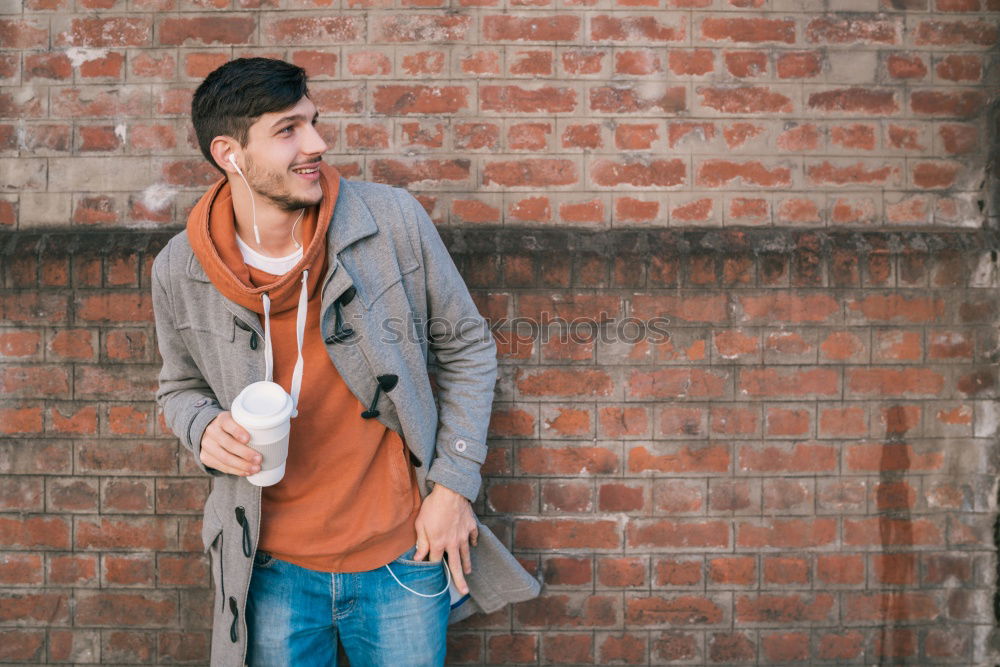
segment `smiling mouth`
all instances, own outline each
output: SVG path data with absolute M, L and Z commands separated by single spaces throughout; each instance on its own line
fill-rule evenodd
M 319 162 L 317 162 L 307 166 L 303 166 L 292 168 L 293 173 L 301 175 L 309 175 L 317 173 L 319 169 Z

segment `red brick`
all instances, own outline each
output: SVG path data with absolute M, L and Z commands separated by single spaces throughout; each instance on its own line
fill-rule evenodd
M 80 73 L 83 78 L 88 79 L 100 78 L 111 79 L 121 79 L 125 60 L 125 56 L 122 52 L 108 52 L 105 56 L 88 60 L 80 64 Z
M 148 46 L 152 35 L 152 26 L 149 19 L 124 17 L 92 18 L 75 18 L 71 20 L 69 30 L 54 37 L 54 41 L 61 46 L 106 47 Z
M 18 366 L 8 365 L 0 369 L 0 394 L 8 398 L 69 398 L 69 377 L 66 368 L 50 365 Z
M 107 332 L 104 341 L 105 351 L 108 359 L 116 361 L 141 361 L 146 359 L 149 355 L 150 342 L 146 333 L 142 330 L 128 329 L 115 329 Z
M 79 406 L 68 405 L 51 407 L 49 413 L 49 431 L 54 433 L 65 434 L 92 435 L 97 434 L 97 411 L 95 406 Z
M 112 630 L 102 634 L 102 658 L 108 662 L 119 662 L 143 664 L 152 662 L 156 654 L 156 633 L 152 632 Z
M 900 621 L 924 621 L 933 620 L 938 617 L 939 611 L 932 595 L 920 592 L 895 592 L 891 593 L 848 593 L 843 596 L 843 619 L 848 622 L 867 621 L 871 622 Z
M 599 549 L 618 548 L 621 544 L 620 530 L 616 521 L 606 520 L 586 520 L 552 519 L 550 520 L 520 520 L 515 523 L 515 543 L 518 548 L 531 549 L 547 549 L 590 548 Z
M 810 480 L 782 479 L 767 479 L 763 481 L 762 496 L 764 511 L 769 513 L 792 512 L 800 513 L 804 511 L 811 512 L 814 506 L 812 486 Z
M 647 563 L 645 559 L 632 557 L 620 558 L 603 557 L 597 560 L 598 570 L 598 581 L 600 585 L 610 587 L 634 587 L 646 585 L 646 579 Z
M 645 490 L 642 486 L 619 483 L 601 484 L 598 489 L 598 509 L 602 512 L 637 512 L 643 510 L 645 503 Z
M 145 479 L 110 478 L 102 481 L 101 498 L 101 513 L 151 513 L 154 507 L 154 493 L 153 480 Z
M 58 629 L 50 631 L 49 637 L 49 658 L 54 662 L 70 662 L 81 661 L 86 662 L 99 654 L 100 635 L 99 631 L 89 630 L 71 630 Z
M 46 649 L 46 634 L 44 630 L 0 629 L 0 660 L 21 661 L 35 663 L 44 658 Z
M 0 585 L 7 586 L 39 586 L 44 583 L 43 560 L 41 554 L 21 553 L 9 553 L 0 554 Z
M 961 585 L 967 585 L 971 583 L 973 569 L 971 556 L 963 554 L 927 554 L 922 556 L 923 564 L 923 584 L 933 586 L 939 586 L 948 582 L 954 582 Z
M 843 544 L 850 546 L 858 546 L 879 545 L 883 547 L 891 545 L 896 546 L 931 546 L 943 544 L 943 529 L 931 519 L 917 519 L 863 518 L 856 520 L 845 519 L 843 530 Z
M 209 580 L 209 561 L 203 554 L 161 554 L 157 561 L 157 583 L 159 587 L 198 587 L 206 585 Z
M 103 550 L 126 549 L 143 549 L 160 550 L 174 546 L 176 541 L 176 521 L 167 517 L 93 518 L 81 518 L 77 519 L 75 535 L 75 546 L 80 549 L 98 549 Z
M 491 663 L 500 664 L 536 663 L 538 650 L 538 643 L 537 636 L 525 634 L 507 634 L 503 635 L 492 635 L 487 642 L 487 658 Z
M 971 631 L 958 627 L 952 626 L 946 629 L 931 629 L 927 631 L 924 641 L 926 655 L 930 658 L 955 659 L 968 658 L 972 643 Z
M 940 470 L 944 463 L 944 451 L 931 451 L 919 454 L 912 445 L 902 444 L 863 443 L 856 445 L 849 445 L 845 452 L 845 467 L 852 472 L 875 472 L 912 470 L 928 472 Z
M 621 622 L 620 598 L 616 596 L 602 595 L 574 595 L 558 593 L 544 593 L 538 597 L 523 603 L 514 609 L 517 622 L 526 628 L 537 627 L 611 627 Z
M 8 49 L 45 49 L 48 45 L 48 33 L 45 20 L 36 20 L 4 19 L 0 21 L 0 42 Z
M 9 476 L 11 477 L 0 477 L 0 511 L 35 512 L 44 510 L 43 479 L 38 477 Z
M 873 577 L 877 583 L 892 585 L 914 585 L 918 582 L 917 563 L 917 554 L 893 553 L 891 554 L 872 554 L 871 559 Z
M 176 622 L 177 612 L 177 601 L 174 593 L 162 591 L 124 592 L 98 591 L 76 591 L 77 602 L 75 620 L 82 625 L 113 628 L 132 627 L 166 627 Z
M 554 438 L 561 437 L 588 436 L 593 433 L 592 416 L 589 409 L 578 409 L 570 407 L 560 407 L 549 408 L 545 406 L 542 411 L 547 414 L 543 421 L 542 426 L 547 432 L 549 436 Z M 552 410 L 558 411 L 553 414 Z
M 69 549 L 70 527 L 68 520 L 61 517 L 33 516 L 0 516 L 0 542 L 9 547 Z
M 157 511 L 162 513 L 179 514 L 189 513 L 198 514 L 202 512 L 210 490 L 208 480 L 203 478 L 187 479 L 183 478 L 173 479 L 165 479 L 161 478 L 156 480 L 156 505 Z
M 613 474 L 619 470 L 619 457 L 614 451 L 601 447 L 572 446 L 561 448 L 537 447 L 523 447 L 518 449 L 518 466 L 521 472 L 527 474 L 562 475 L 576 475 Z
M 75 512 L 98 512 L 99 493 L 98 479 L 93 478 L 67 477 L 51 478 L 47 485 L 47 506 L 50 511 Z
M 103 585 L 109 587 L 126 586 L 153 587 L 155 583 L 155 560 L 153 554 L 132 554 L 128 555 L 106 554 L 101 557 L 102 568 L 101 575 Z
M 97 323 L 116 323 L 135 322 L 144 323 L 152 321 L 152 315 L 151 296 L 142 292 L 126 292 L 110 293 L 106 292 L 101 294 L 79 297 L 76 302 L 77 316 L 80 320 Z
M 628 470 L 633 473 L 652 471 L 663 473 L 683 474 L 688 473 L 725 473 L 730 469 L 731 457 L 729 446 L 725 444 L 697 446 L 658 444 L 656 449 L 665 453 L 652 453 L 644 446 L 632 448 L 628 453 Z
M 708 572 L 710 582 L 716 584 L 748 586 L 756 583 L 756 560 L 752 557 L 742 556 L 738 557 L 724 557 L 708 559 Z
M 471 634 L 455 632 L 452 631 L 447 633 L 446 644 L 446 651 L 449 661 L 459 664 L 473 663 L 482 661 L 483 648 L 483 637 L 477 634 Z
M 800 436 L 805 437 L 811 434 L 812 430 L 811 421 L 812 410 L 808 408 L 785 408 L 774 406 L 765 406 L 765 435 L 772 437 Z
M 780 585 L 808 584 L 810 580 L 810 568 L 808 560 L 804 558 L 768 556 L 763 561 L 764 583 Z
M 210 657 L 210 633 L 206 632 L 191 631 L 187 632 L 170 631 L 158 634 L 158 655 L 166 662 L 178 664 L 188 664 L 204 662 Z
M 589 664 L 593 662 L 593 638 L 590 633 L 578 634 L 564 634 L 546 633 L 542 635 L 543 648 L 542 652 L 544 661 L 548 664 Z
M 662 597 L 658 596 L 630 598 L 626 600 L 625 620 L 627 624 L 635 626 L 718 624 L 725 618 L 725 609 L 709 598 L 687 595 L 675 597 Z
M 729 528 L 727 523 L 722 521 L 712 521 L 634 520 L 627 527 L 627 538 L 629 547 L 721 548 L 729 547 Z
M 140 405 L 119 405 L 108 407 L 107 418 L 107 426 L 110 433 L 117 435 L 146 435 L 150 429 L 150 408 Z
M 739 448 L 737 466 L 742 471 L 760 473 L 776 473 L 795 472 L 800 473 L 815 472 L 832 472 L 837 468 L 838 448 L 832 445 L 826 445 L 803 442 L 790 445 L 744 445 Z
M 582 558 L 555 556 L 544 559 L 544 580 L 547 585 L 553 586 L 578 586 L 591 583 L 592 578 L 592 564 L 590 558 Z
M 708 638 L 708 651 L 710 659 L 714 662 L 747 662 L 756 660 L 756 649 L 753 642 L 745 633 L 715 633 Z
M 0 592 L 0 623 L 8 624 L 15 622 L 26 625 L 46 625 L 50 626 L 67 625 L 69 621 L 69 601 L 66 593 L 47 592 L 37 593 L 27 592 Z
M 646 638 L 640 635 L 624 633 L 619 635 L 608 635 L 598 639 L 598 658 L 601 664 L 647 664 L 646 657 Z
M 631 370 L 628 380 L 628 396 L 640 399 L 675 399 L 682 396 L 694 399 L 722 399 L 727 393 L 729 371 L 710 371 L 697 368 L 666 368 L 652 371 Z
M 7 435 L 22 435 L 39 434 L 43 432 L 43 414 L 41 406 L 16 406 L 6 406 L 0 407 L 0 434 Z
M 759 525 L 742 521 L 737 524 L 736 531 L 737 546 L 743 548 L 775 547 L 782 548 L 798 548 L 815 547 L 833 543 L 837 535 L 836 520 L 824 518 L 814 519 L 777 519 L 763 522 Z
M 256 22 L 252 16 L 222 15 L 217 14 L 210 17 L 182 18 L 165 18 L 158 27 L 158 43 L 165 46 L 200 45 L 238 45 L 251 43 L 256 27 Z
M 115 400 L 131 400 L 140 401 L 147 400 L 156 392 L 157 382 L 157 368 L 145 365 L 119 365 L 100 366 L 82 365 L 75 367 L 74 394 L 78 399 Z
M 775 594 L 749 595 L 741 595 L 736 598 L 734 607 L 737 623 L 779 623 L 784 625 L 804 622 L 821 623 L 830 621 L 834 605 L 834 596 L 826 593 L 817 593 L 813 595 L 801 594 L 779 595 Z
M 534 484 L 529 482 L 504 481 L 500 480 L 490 484 L 486 493 L 488 506 L 495 511 L 506 513 L 525 513 L 537 510 L 537 501 Z
M 61 555 L 53 555 L 48 558 L 47 570 L 48 584 L 67 585 L 76 587 L 89 586 L 96 586 L 98 582 L 97 566 L 98 562 L 98 556 L 89 554 L 65 554 Z
M 655 569 L 655 582 L 657 586 L 692 586 L 699 585 L 702 580 L 702 562 L 698 560 L 685 560 L 663 559 L 656 562 Z
M 598 430 L 601 436 L 611 438 L 617 438 L 631 436 L 641 436 L 649 433 L 649 416 L 645 408 L 637 407 L 615 406 L 601 407 L 598 413 Z
M 700 513 L 705 504 L 705 483 L 701 481 L 690 482 L 682 480 L 676 480 L 668 484 L 653 484 L 653 508 L 656 513 L 671 516 L 681 514 L 696 514 Z
M 761 635 L 761 648 L 768 661 L 774 663 L 793 661 L 805 661 L 809 659 L 810 651 L 809 652 L 810 638 L 808 633 L 795 633 L 790 632 Z
M 541 41 L 545 42 L 570 41 L 578 38 L 581 25 L 581 17 L 568 14 L 543 16 L 487 15 L 483 17 L 482 27 L 483 35 L 488 41 Z

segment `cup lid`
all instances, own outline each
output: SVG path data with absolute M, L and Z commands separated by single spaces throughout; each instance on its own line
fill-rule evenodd
M 231 410 L 234 419 L 246 428 L 269 428 L 289 419 L 293 408 L 291 397 L 279 384 L 267 381 L 260 381 L 251 384 L 244 388 L 233 402 Z

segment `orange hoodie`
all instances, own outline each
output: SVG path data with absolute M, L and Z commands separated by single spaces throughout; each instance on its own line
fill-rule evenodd
M 327 267 L 327 233 L 337 198 L 340 176 L 336 169 L 321 162 L 322 202 L 306 211 L 300 224 L 304 246 L 301 262 L 283 276 L 276 276 L 246 265 L 236 242 L 235 217 L 229 183 L 222 178 L 200 199 L 189 216 L 187 230 L 192 249 L 215 287 L 225 296 L 263 316 L 262 294 L 266 292 L 271 300 L 270 324 L 274 359 L 274 380 L 289 392 L 297 353 L 295 326 L 302 271 L 309 268 L 307 317 L 303 347 L 304 369 L 297 416 L 292 420 L 285 476 L 278 484 L 262 488 L 261 530 L 258 547 L 281 559 L 309 569 L 330 572 L 355 572 L 373 569 L 393 560 L 416 542 L 414 522 L 421 504 L 415 474 L 400 436 L 375 419 L 364 420 L 360 415 L 366 409 L 348 389 L 329 357 L 320 330 L 320 281 Z

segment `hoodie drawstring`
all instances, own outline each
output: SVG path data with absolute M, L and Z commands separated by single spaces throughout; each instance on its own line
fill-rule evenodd
M 308 298 L 308 280 L 309 270 L 305 269 L 302 276 L 302 285 L 297 308 L 296 319 L 297 358 L 293 373 L 291 388 L 291 395 L 293 406 L 291 417 L 297 417 L 297 404 L 301 388 L 304 365 L 302 350 L 307 316 Z M 270 324 L 270 309 L 271 301 L 267 293 L 263 293 L 262 298 L 265 321 L 264 325 L 265 351 L 265 380 L 273 382 L 273 353 Z

